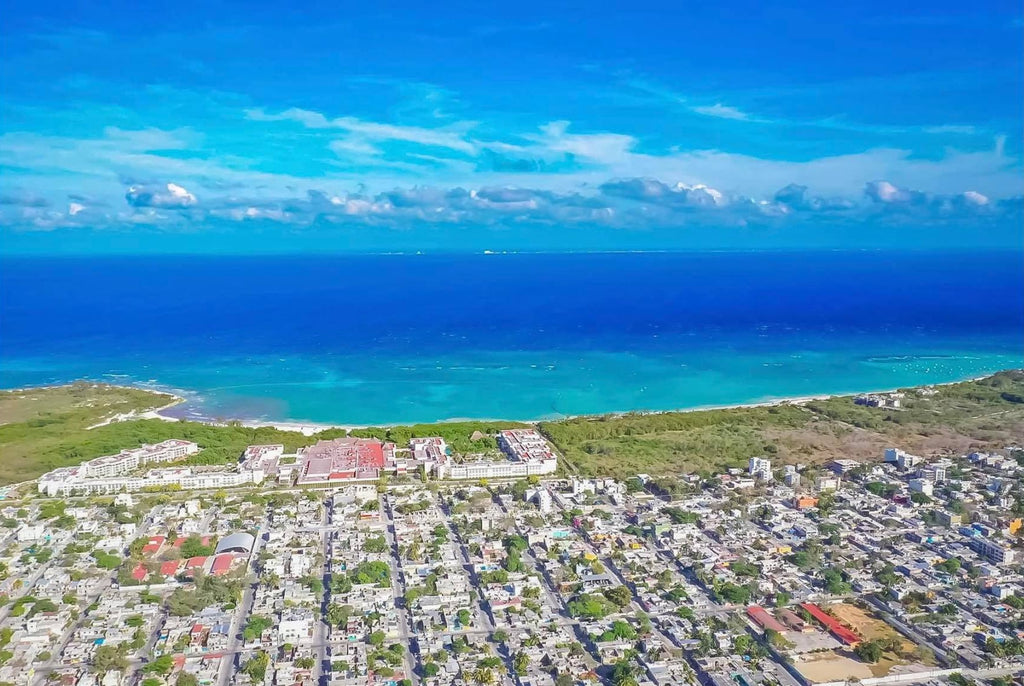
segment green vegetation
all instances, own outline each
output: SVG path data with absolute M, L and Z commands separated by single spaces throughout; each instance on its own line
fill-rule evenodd
M 0 485 L 32 479 L 56 467 L 72 465 L 103 455 L 114 454 L 124 449 L 175 438 L 194 441 L 204 449 L 188 461 L 205 465 L 235 462 L 246 446 L 255 443 L 283 443 L 289 451 L 305 445 L 310 441 L 299 432 L 287 432 L 265 427 L 255 429 L 239 426 L 211 426 L 194 422 L 168 422 L 154 419 L 125 421 L 89 428 L 116 415 L 152 410 L 173 402 L 173 396 L 139 389 L 78 382 L 67 386 L 0 392 L 0 451 L 4 456 L 4 469 L 0 477 Z
M 594 620 L 601 619 L 617 610 L 616 605 L 602 595 L 594 594 L 582 594 L 574 600 L 568 603 L 568 609 L 571 616 Z
M 352 584 L 376 584 L 380 586 L 384 586 L 388 585 L 390 578 L 390 568 L 386 563 L 379 561 L 367 561 L 359 564 L 348 574 Z
M 630 477 L 641 471 L 655 476 L 687 472 L 715 473 L 730 467 L 743 467 L 750 456 L 764 454 L 781 464 L 800 462 L 822 463 L 842 456 L 857 459 L 876 458 L 884 446 L 897 444 L 912 452 L 926 452 L 926 440 L 940 433 L 952 442 L 961 441 L 981 449 L 1002 447 L 1024 432 L 1024 404 L 1015 401 L 1024 396 L 1024 370 L 1011 370 L 978 380 L 935 387 L 935 394 L 924 396 L 908 391 L 900 410 L 863 407 L 853 403 L 851 395 L 793 405 L 649 414 L 635 413 L 586 417 L 539 424 L 542 431 L 554 442 L 569 464 L 567 468 L 588 475 Z
M 751 455 L 772 454 L 777 450 L 771 437 L 773 431 L 803 427 L 809 420 L 807 413 L 796 407 L 772 407 L 645 414 L 635 413 L 577 418 L 556 422 L 542 422 L 539 428 L 554 442 L 568 462 L 582 473 L 626 478 L 640 472 L 663 474 L 684 471 L 717 471 L 727 467 L 742 467 Z
M 476 453 L 497 450 L 497 444 L 494 436 L 500 430 L 512 428 L 530 428 L 529 424 L 507 421 L 461 421 L 382 428 L 376 427 L 353 430 L 350 435 L 362 437 L 371 437 L 391 441 L 399 445 L 406 445 L 410 438 L 441 436 L 456 453 Z M 326 439 L 345 435 L 343 430 L 329 430 L 320 433 L 316 437 Z M 478 441 L 471 440 L 472 436 L 478 432 L 483 435 Z
M 908 391 L 901 410 L 870 408 L 854 404 L 850 395 L 792 405 L 646 414 L 636 413 L 576 418 L 539 424 L 564 457 L 564 469 L 583 474 L 627 478 L 644 471 L 656 477 L 647 486 L 671 495 L 687 488 L 672 477 L 681 472 L 717 473 L 728 467 L 742 467 L 751 455 L 767 455 L 780 464 L 799 462 L 821 463 L 839 457 L 876 458 L 882 447 L 897 444 L 912 452 L 927 452 L 926 442 L 941 434 L 949 444 L 964 443 L 978 449 L 1002 448 L 1024 431 L 1024 370 L 1013 370 L 975 381 L 939 386 L 929 396 Z M 195 464 L 233 463 L 249 443 L 282 443 L 289 452 L 316 440 L 343 436 L 343 430 L 327 430 L 312 437 L 266 427 L 255 429 L 239 425 L 213 426 L 198 423 L 135 420 L 88 428 L 116 414 L 153 409 L 173 401 L 170 396 L 137 389 L 80 383 L 62 387 L 0 392 L 0 448 L 5 464 L 0 485 L 30 479 L 48 470 L 172 437 L 197 442 L 204 450 L 188 459 Z M 494 435 L 500 429 L 526 425 L 491 421 L 443 423 L 355 430 L 353 435 L 387 439 L 402 445 L 412 436 L 443 436 L 455 452 L 486 452 L 496 450 Z M 881 485 L 868 485 L 869 490 L 886 492 Z
M 175 590 L 168 599 L 167 607 L 170 614 L 179 617 L 189 616 L 208 606 L 223 606 L 236 603 L 241 596 L 242 584 L 239 579 L 226 579 L 222 577 L 200 576 L 196 580 L 194 589 L 188 590 L 181 588 Z
M 273 626 L 274 622 L 271 618 L 260 615 L 254 615 L 249 618 L 247 625 L 243 631 L 243 639 L 247 642 L 253 641 L 262 636 L 263 632 Z

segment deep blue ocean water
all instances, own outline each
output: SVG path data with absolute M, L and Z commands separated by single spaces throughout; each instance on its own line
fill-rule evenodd
M 883 253 L 871 252 L 188 257 L 11 258 L 0 261 L 0 387 L 21 387 L 83 378 L 187 390 L 192 415 L 361 424 L 422 421 L 467 417 L 524 419 L 636 409 L 673 409 L 951 381 L 1024 364 L 1024 261 L 1019 253 Z

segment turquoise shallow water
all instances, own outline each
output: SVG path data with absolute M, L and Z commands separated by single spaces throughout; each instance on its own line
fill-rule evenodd
M 0 385 L 11 387 L 86 378 L 182 390 L 190 401 L 178 411 L 190 416 L 369 424 L 472 418 L 530 419 L 637 409 L 659 410 L 758 402 L 777 398 L 860 391 L 958 380 L 1024 364 L 1020 260 L 1012 255 L 828 254 L 507 256 L 280 258 L 247 258 L 4 262 L 0 285 L 12 296 L 0 301 Z M 893 274 L 902 274 L 899 289 L 878 289 Z

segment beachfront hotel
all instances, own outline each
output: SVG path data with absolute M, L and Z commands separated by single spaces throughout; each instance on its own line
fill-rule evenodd
M 384 474 L 404 474 L 418 468 L 439 479 L 484 479 L 517 478 L 554 473 L 557 467 L 557 459 L 551 445 L 534 429 L 516 429 L 499 432 L 497 439 L 499 446 L 508 458 L 504 460 L 483 460 L 467 462 L 457 462 L 452 459 L 448 445 L 442 437 L 411 438 L 407 449 L 400 458 L 395 444 L 376 440 L 348 437 L 324 441 L 300 451 L 298 485 L 352 481 L 375 480 Z
M 104 495 L 127 492 L 170 490 L 219 489 L 261 483 L 264 479 L 264 473 L 258 470 L 236 471 L 196 471 L 188 467 L 170 467 L 150 470 L 143 475 L 102 477 L 94 478 L 84 476 L 78 468 L 61 468 L 40 477 L 37 491 L 51 497 L 81 495 Z
M 298 485 L 310 485 L 340 481 L 361 480 L 375 480 L 387 471 L 396 472 L 395 455 L 395 445 L 372 439 L 346 437 L 329 440 L 323 440 L 300 451 L 300 466 L 297 481 Z
M 507 456 L 508 460 L 484 460 L 473 462 L 455 463 L 448 461 L 438 465 L 436 471 L 440 479 L 478 479 L 523 478 L 529 476 L 539 476 L 555 472 L 557 468 L 557 458 L 549 443 L 539 432 L 533 429 L 513 429 L 500 431 L 497 438 L 499 446 Z
M 90 478 L 99 477 L 106 477 L 128 473 L 136 469 L 141 465 L 176 461 L 198 452 L 200 448 L 195 443 L 178 439 L 170 439 L 154 445 L 146 445 L 133 449 L 123 450 L 118 454 L 96 458 L 81 465 L 83 475 Z

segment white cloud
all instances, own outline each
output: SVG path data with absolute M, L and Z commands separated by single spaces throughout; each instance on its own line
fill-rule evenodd
M 692 108 L 696 113 L 708 116 L 736 120 L 749 120 L 749 115 L 734 107 L 717 103 L 710 106 L 697 106 Z
M 426 146 L 439 147 L 473 155 L 477 150 L 477 146 L 466 138 L 466 133 L 473 127 L 473 122 L 463 122 L 457 125 L 435 128 L 397 125 L 363 120 L 355 117 L 341 117 L 330 119 L 321 113 L 296 108 L 292 108 L 277 114 L 270 114 L 260 109 L 248 109 L 245 113 L 250 120 L 267 122 L 280 121 L 293 121 L 313 129 L 339 129 L 352 133 L 352 138 L 345 138 L 338 150 L 368 152 L 366 141 L 401 141 Z
M 196 204 L 196 197 L 182 186 L 174 183 L 167 183 L 161 186 L 131 185 L 126 194 L 126 199 L 129 204 L 135 207 L 144 207 L 178 209 L 192 206 Z
M 963 192 L 962 196 L 965 202 L 970 205 L 979 206 L 986 206 L 990 204 L 989 198 L 982 194 L 972 190 Z

